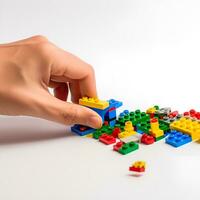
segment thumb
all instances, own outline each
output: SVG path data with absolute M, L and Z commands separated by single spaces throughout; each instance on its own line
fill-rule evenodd
M 41 112 L 39 117 L 38 115 L 38 117 L 53 121 L 67 125 L 78 124 L 80 124 L 88 126 L 94 128 L 100 128 L 102 124 L 102 120 L 100 116 L 94 111 L 86 107 L 81 106 L 76 104 L 70 103 L 60 100 L 53 96 L 49 94 L 46 94 L 46 97 L 40 98 L 40 104 Z

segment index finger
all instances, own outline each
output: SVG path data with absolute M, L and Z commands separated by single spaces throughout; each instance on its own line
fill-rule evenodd
M 79 95 L 84 96 L 93 97 L 97 97 L 96 82 L 95 77 L 95 73 L 91 65 L 88 64 L 76 56 L 70 53 L 56 47 L 51 53 L 53 54 L 52 57 L 51 74 L 51 78 L 55 80 L 55 81 L 66 82 L 70 82 L 73 86 L 73 81 L 77 86 L 77 82 L 78 80 L 79 89 L 81 94 Z

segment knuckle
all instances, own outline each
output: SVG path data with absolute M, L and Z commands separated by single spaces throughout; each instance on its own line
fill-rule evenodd
M 36 41 L 39 42 L 44 42 L 48 41 L 47 37 L 46 37 L 42 35 L 36 35 L 31 38 L 31 39 Z
M 78 109 L 74 107 L 73 106 L 70 110 L 70 112 L 63 112 L 62 111 L 61 116 L 63 119 L 65 124 L 71 125 L 76 123 L 77 121 L 78 113 Z

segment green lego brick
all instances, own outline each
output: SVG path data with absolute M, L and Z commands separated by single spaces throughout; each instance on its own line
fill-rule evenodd
M 165 136 L 164 134 L 163 136 L 162 136 L 155 138 L 155 140 L 156 142 L 161 140 L 166 137 Z
M 114 127 L 106 126 L 105 125 L 103 126 L 99 129 L 97 129 L 97 130 L 93 132 L 93 138 L 95 139 L 99 139 L 100 136 L 104 133 L 109 134 L 107 135 L 111 135 L 113 131 Z
M 119 149 L 119 153 L 123 154 L 124 155 L 125 155 L 138 149 L 139 149 L 139 145 L 137 143 L 133 142 L 130 142 L 125 144 Z
M 103 132 L 99 130 L 95 130 L 97 131 L 93 132 L 93 138 L 95 139 L 99 139 L 99 138 L 103 133 Z

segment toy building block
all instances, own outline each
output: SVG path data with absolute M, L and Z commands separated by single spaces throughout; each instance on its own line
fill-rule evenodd
M 164 135 L 164 131 L 159 128 L 159 126 L 158 119 L 154 118 L 152 120 L 151 118 L 150 126 L 151 124 L 150 134 L 156 138 L 160 137 Z
M 122 106 L 124 104 L 121 102 L 113 99 L 109 99 L 111 100 L 108 100 L 110 107 L 110 108 L 115 107 L 116 109 Z
M 116 118 L 116 108 L 112 107 L 114 108 L 109 109 L 106 113 L 105 116 L 105 120 L 117 119 Z
M 85 106 L 92 108 L 95 108 L 103 110 L 107 108 L 108 106 L 109 108 L 109 102 L 107 101 L 102 101 L 96 98 L 92 98 L 84 97 L 80 99 L 79 100 L 79 104 Z
M 118 152 L 124 155 L 125 155 L 138 149 L 139 147 L 140 146 L 136 143 L 134 142 L 130 142 L 125 144 L 119 149 L 119 151 Z
M 132 166 L 129 167 L 129 171 L 140 172 L 145 172 L 146 167 L 146 163 L 143 161 L 137 161 L 133 163 Z
M 109 134 L 107 135 L 111 135 L 113 131 L 114 128 L 109 126 L 102 126 L 101 128 L 94 131 L 93 134 L 93 138 L 95 139 L 99 139 L 100 136 L 104 133 Z
M 152 136 L 147 134 L 143 134 L 141 138 L 141 143 L 148 145 L 153 144 L 155 142 L 155 138 Z
M 128 143 L 132 141 L 138 143 L 140 142 L 142 135 L 142 134 L 137 133 L 133 135 L 128 137 L 122 138 L 120 138 L 121 141 L 125 143 Z
M 200 120 L 200 112 L 198 112 L 193 109 L 189 110 L 188 112 L 184 112 L 183 116 L 184 114 L 184 117 L 193 119 L 198 120 Z
M 166 108 L 162 108 L 160 109 L 155 111 L 155 114 L 158 115 L 159 118 L 162 118 L 164 116 L 168 116 L 169 114 L 170 112 L 171 114 L 171 108 L 169 107 L 164 107 Z
M 186 134 L 184 134 L 181 132 L 175 130 L 173 131 L 172 131 L 166 139 L 165 142 L 170 145 L 174 147 L 179 147 L 186 144 L 191 142 L 192 140 L 191 136 Z
M 113 144 L 113 150 L 118 151 L 119 151 L 119 150 L 123 145 L 124 143 L 120 141 L 121 142 L 117 142 L 114 146 Z
M 127 121 L 125 124 L 124 131 L 120 133 L 119 133 L 118 137 L 121 138 L 119 139 L 129 137 L 137 133 L 134 131 L 134 128 L 131 121 Z
M 116 138 L 118 138 L 118 134 L 122 131 L 121 130 L 119 127 L 115 127 L 112 133 L 112 136 Z
M 71 127 L 71 131 L 76 133 L 77 134 L 81 136 L 85 136 L 86 135 L 94 132 L 96 130 L 94 129 L 86 126 L 75 124 L 77 125 L 75 125 Z
M 99 141 L 107 145 L 111 144 L 116 143 L 116 138 L 115 138 L 111 135 L 106 134 L 102 134 L 99 138 Z
M 199 139 L 197 137 L 199 134 L 200 136 L 200 122 L 192 120 L 193 119 L 183 117 L 182 119 L 181 117 L 181 119 L 170 124 L 170 127 L 171 129 L 179 131 L 189 135 L 195 140 Z

